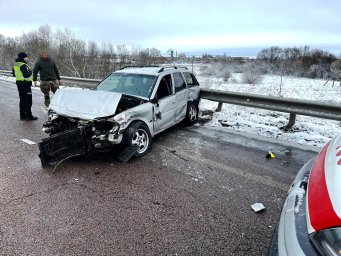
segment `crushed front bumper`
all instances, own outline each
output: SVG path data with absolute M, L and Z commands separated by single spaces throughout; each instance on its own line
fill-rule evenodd
M 78 155 L 83 155 L 87 153 L 90 148 L 87 141 L 85 132 L 80 128 L 67 131 L 56 134 L 44 139 L 38 144 L 40 152 L 39 156 L 41 160 L 42 166 L 57 164 L 59 162 L 67 158 Z
M 117 150 L 116 154 L 116 158 L 122 162 L 126 162 L 130 160 L 135 154 L 139 148 L 139 146 L 126 146 L 121 143 L 117 144 L 110 144 L 106 147 L 99 142 L 101 137 L 94 139 L 93 133 L 84 127 L 80 127 L 75 129 L 62 132 L 52 135 L 49 137 L 44 139 L 38 144 L 40 152 L 39 156 L 43 167 L 49 165 L 56 165 L 64 160 L 65 160 L 74 156 L 84 155 L 94 150 L 104 150 L 113 149 L 115 145 Z M 113 138 L 112 142 L 113 141 L 122 142 L 122 136 L 117 139 Z M 99 145 L 99 147 L 95 146 Z

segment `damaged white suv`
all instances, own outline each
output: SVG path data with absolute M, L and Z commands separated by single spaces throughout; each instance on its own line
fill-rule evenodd
M 43 139 L 39 144 L 41 165 L 53 164 L 75 155 L 83 155 L 95 150 L 109 150 L 116 149 L 116 157 L 126 163 L 132 156 L 141 156 L 146 154 L 151 145 L 152 137 L 166 129 L 184 120 L 191 125 L 198 121 L 198 109 L 200 88 L 197 79 L 188 69 L 174 66 L 170 67 L 127 67 L 113 73 L 98 84 L 96 90 L 85 90 L 77 88 L 58 89 L 51 102 L 48 114 L 48 120 L 43 126 L 43 131 L 49 134 L 48 138 Z

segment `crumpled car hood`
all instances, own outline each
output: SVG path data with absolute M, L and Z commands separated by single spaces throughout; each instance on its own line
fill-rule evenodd
M 50 109 L 60 115 L 78 118 L 86 120 L 114 115 L 119 102 L 121 98 L 122 94 L 113 92 L 99 91 L 88 90 L 78 89 L 58 89 L 52 99 L 50 105 Z

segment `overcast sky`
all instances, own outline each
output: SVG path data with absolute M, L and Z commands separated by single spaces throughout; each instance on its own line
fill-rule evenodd
M 155 47 L 165 52 L 171 48 L 184 53 L 220 52 L 229 54 L 229 49 L 243 48 L 247 51 L 274 45 L 283 46 L 297 46 L 308 45 L 325 49 L 340 55 L 341 51 L 341 20 L 340 16 L 341 4 L 340 0 L 197 0 L 146 0 L 142 1 L 125 0 L 119 1 L 91 0 L 0 0 L 0 33 L 6 36 L 17 36 L 48 23 L 53 29 L 69 27 L 79 38 L 100 42 L 104 41 L 119 44 L 134 45 L 144 47 Z

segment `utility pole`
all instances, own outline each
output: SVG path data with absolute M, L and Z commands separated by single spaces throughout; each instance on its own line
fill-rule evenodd
M 191 66 L 192 70 L 192 74 L 193 72 L 193 66 L 194 60 L 194 56 L 192 56 L 192 61 L 191 62 L 192 66 L 191 64 L 192 68 Z

